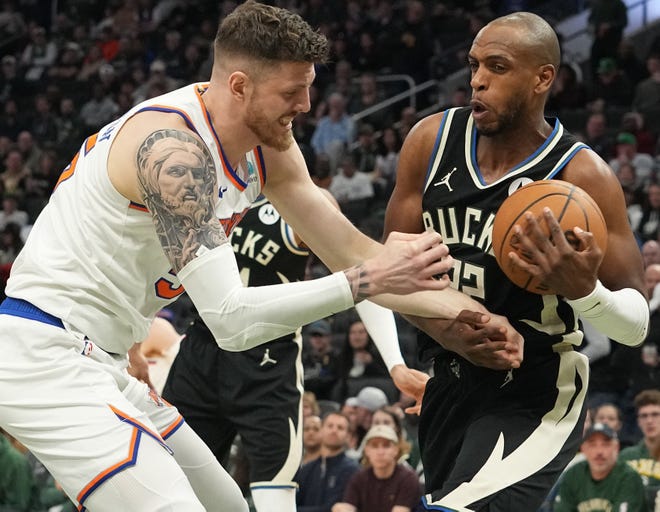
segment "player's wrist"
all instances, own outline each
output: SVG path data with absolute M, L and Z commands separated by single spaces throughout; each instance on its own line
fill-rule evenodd
M 588 309 L 590 304 L 597 302 L 599 297 L 603 295 L 603 290 L 606 290 L 600 281 L 597 279 L 593 285 L 585 287 L 581 291 L 573 293 L 574 297 L 565 296 L 566 300 L 572 303 L 576 303 L 575 308 L 584 307 Z
M 380 293 L 377 289 L 376 282 L 373 278 L 373 274 L 372 270 L 368 268 L 367 262 L 366 262 L 344 270 L 344 274 L 349 284 L 354 301 L 356 304 L 376 294 Z

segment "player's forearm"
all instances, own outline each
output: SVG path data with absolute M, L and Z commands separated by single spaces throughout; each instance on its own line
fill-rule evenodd
M 434 318 L 455 319 L 462 310 L 468 310 L 487 313 L 486 308 L 480 303 L 463 293 L 448 287 L 440 291 L 421 291 L 406 295 L 384 294 L 369 298 L 372 302 L 407 315 L 413 315 L 421 317 Z
M 200 254 L 178 273 L 181 282 L 220 347 L 232 351 L 245 350 L 292 332 L 303 325 L 346 309 L 354 304 L 354 299 L 348 279 L 340 272 L 324 278 L 300 282 L 258 287 L 243 287 L 231 247 L 227 244 Z

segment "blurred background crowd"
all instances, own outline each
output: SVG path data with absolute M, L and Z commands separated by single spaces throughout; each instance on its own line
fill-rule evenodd
M 548 101 L 547 114 L 558 118 L 609 163 L 621 182 L 628 205 L 629 218 L 643 254 L 653 326 L 643 347 L 629 348 L 612 342 L 587 327 L 582 350 L 590 357 L 592 373 L 589 404 L 592 409 L 605 403 L 615 405 L 620 420 L 619 439 L 631 445 L 644 439 L 636 417 L 634 397 L 646 389 L 660 389 L 660 148 L 660 27 L 645 18 L 636 32 L 627 31 L 630 9 L 620 0 L 500 0 L 281 0 L 268 2 L 294 10 L 331 40 L 331 62 L 318 68 L 311 94 L 312 109 L 294 119 L 294 132 L 315 183 L 330 190 L 353 223 L 375 239 L 381 236 L 384 210 L 395 182 L 399 149 L 409 130 L 422 116 L 447 108 L 469 105 L 470 91 L 465 65 L 470 42 L 482 26 L 495 17 L 518 10 L 532 10 L 554 24 L 581 15 L 586 21 L 587 50 L 582 59 L 567 50 Z M 210 76 L 213 40 L 218 21 L 235 7 L 235 1 L 166 0 L 2 0 L 0 10 L 0 290 L 36 218 L 48 200 L 60 174 L 88 136 L 141 101 Z M 345 443 L 350 456 L 360 459 L 360 445 L 374 418 L 383 411 L 402 438 L 406 463 L 421 476 L 415 445 L 415 417 L 402 413 L 410 399 L 399 394 L 360 320 L 352 310 L 306 326 L 303 359 L 309 403 L 305 410 L 305 458 L 311 462 L 320 452 L 323 415 L 341 409 L 351 418 Z M 70 505 L 42 466 L 9 437 L 0 436 L 0 511 L 67 510 Z M 398 318 L 402 351 L 409 366 L 428 371 L 431 363 L 417 358 L 415 329 Z M 190 305 L 185 296 L 162 314 L 182 333 L 189 318 Z M 323 275 L 327 270 L 312 257 L 309 276 Z M 236 476 L 240 481 L 240 461 L 234 463 Z M 653 1 L 635 3 L 653 6 Z

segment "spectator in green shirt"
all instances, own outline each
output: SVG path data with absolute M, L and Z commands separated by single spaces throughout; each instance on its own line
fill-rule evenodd
M 584 511 L 597 512 L 646 512 L 646 503 L 643 483 L 640 476 L 624 462 L 618 460 L 619 450 L 619 443 L 616 432 L 610 427 L 602 423 L 596 423 L 586 431 L 580 448 L 587 460 L 578 463 L 566 471 L 561 481 L 554 507 L 554 512 L 580 512 Z
M 637 444 L 621 451 L 620 460 L 625 461 L 641 476 L 645 486 L 649 512 L 660 509 L 660 390 L 654 389 L 643 390 L 635 396 L 634 403 L 637 413 L 637 423 L 643 435 L 642 440 Z

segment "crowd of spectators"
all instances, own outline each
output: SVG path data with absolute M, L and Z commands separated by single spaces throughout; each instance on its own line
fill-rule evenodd
M 235 7 L 237 1 L 171 0 L 70 0 L 54 1 L 4 0 L 0 7 L 0 167 L 0 286 L 4 285 L 13 261 L 59 178 L 84 139 L 140 102 L 190 82 L 207 80 L 211 71 L 213 39 L 218 20 Z M 383 79 L 403 74 L 418 83 L 440 79 L 463 66 L 470 40 L 492 18 L 515 9 L 536 10 L 547 17 L 572 12 L 585 2 L 561 1 L 545 12 L 542 1 L 360 0 L 278 0 L 270 2 L 296 11 L 328 37 L 332 46 L 330 63 L 319 67 L 311 92 L 312 110 L 295 117 L 293 130 L 316 184 L 329 189 L 351 221 L 370 236 L 381 237 L 383 211 L 394 185 L 399 149 L 423 108 L 465 106 L 470 101 L 467 82 L 444 96 L 432 91 L 421 96 L 414 108 L 405 99 L 384 109 L 365 110 L 405 89 L 404 81 Z M 562 62 L 546 108 L 606 160 L 619 178 L 628 204 L 629 218 L 644 257 L 652 323 L 651 333 L 642 348 L 627 348 L 588 331 L 584 345 L 592 366 L 589 407 L 612 403 L 620 413 L 619 441 L 630 446 L 642 440 L 634 399 L 642 391 L 660 386 L 660 223 L 660 42 L 651 43 L 642 56 L 622 33 L 628 20 L 619 0 L 591 0 L 589 21 L 593 42 L 588 63 Z M 398 440 L 415 440 L 415 418 L 402 413 L 408 398 L 399 396 L 362 324 L 349 312 L 313 324 L 306 329 L 304 360 L 307 386 L 322 408 L 305 416 L 310 440 L 305 461 L 323 457 L 356 471 L 373 416 L 390 414 Z M 21 511 L 68 507 L 56 483 L 44 477 L 48 473 L 13 440 L 0 436 L 0 489 L 0 508 Z M 414 454 L 409 454 L 386 428 L 376 431 L 372 443 L 397 456 L 380 463 L 386 470 L 361 475 L 365 482 L 396 470 L 405 459 L 420 474 Z M 415 331 L 404 321 L 398 322 L 404 355 L 411 366 L 426 370 L 428 362 L 418 360 L 414 349 Z M 3 489 L 8 467 L 26 489 L 38 489 L 37 498 L 21 487 Z M 185 299 L 172 309 L 174 325 L 181 331 L 186 319 Z M 338 500 L 358 500 L 354 491 L 345 496 L 332 489 Z M 309 267 L 312 275 L 325 272 L 317 260 Z M 381 390 L 379 397 L 359 394 L 364 389 Z M 303 478 L 315 481 L 315 469 L 309 467 Z M 343 416 L 321 414 L 341 410 Z

